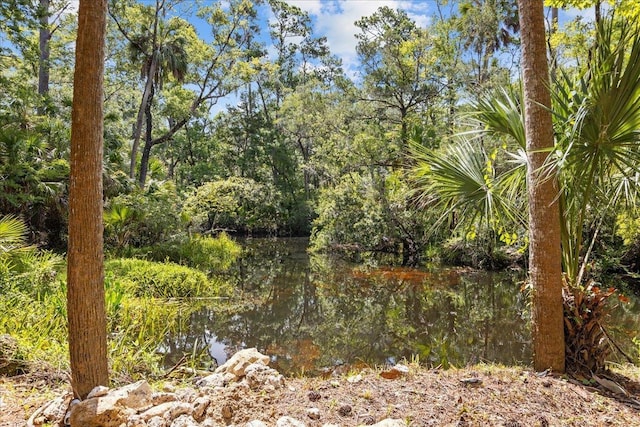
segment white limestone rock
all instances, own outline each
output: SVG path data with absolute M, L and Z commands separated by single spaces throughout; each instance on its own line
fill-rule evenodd
M 372 427 L 406 427 L 407 425 L 403 420 L 399 419 L 385 419 L 373 425 Z
M 306 427 L 306 425 L 302 422 L 298 420 L 291 417 L 285 416 L 280 418 L 279 418 L 276 423 L 276 427 Z
M 277 371 L 265 365 L 258 363 L 254 363 L 246 367 L 245 372 L 245 380 L 251 389 L 267 388 L 272 390 L 276 390 L 284 387 L 285 382 L 283 376 Z
M 151 403 L 152 390 L 146 381 L 140 381 L 117 389 L 111 390 L 105 395 L 88 399 L 77 404 L 72 407 L 70 419 L 70 424 L 74 426 L 93 427 L 120 427 L 126 425 L 129 417 L 135 414 L 140 409 L 148 407 Z
M 245 376 L 245 370 L 250 364 L 259 363 L 263 365 L 268 365 L 270 360 L 269 357 L 258 352 L 256 348 L 248 348 L 240 351 L 236 353 L 226 362 L 215 370 L 215 373 L 221 373 L 230 372 L 238 378 L 241 378 Z
M 182 415 L 177 418 L 171 423 L 170 427 L 200 427 L 199 423 L 195 421 L 193 417 L 189 415 Z

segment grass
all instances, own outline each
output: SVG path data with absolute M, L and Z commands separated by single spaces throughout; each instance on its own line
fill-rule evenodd
M 212 265 L 225 269 L 237 254 L 229 238 L 225 237 L 219 241 L 209 238 L 198 238 L 189 247 L 200 261 L 206 258 L 206 272 L 195 268 L 168 262 L 163 263 L 137 259 L 122 259 L 110 260 L 105 263 L 105 305 L 108 322 L 108 352 L 111 376 L 116 383 L 141 378 L 157 377 L 163 373 L 162 358 L 158 351 L 167 333 L 176 331 L 190 314 L 201 307 L 202 302 L 231 292 L 230 286 L 222 280 L 208 275 Z M 0 275 L 0 334 L 9 334 L 18 342 L 18 350 L 15 357 L 40 370 L 67 371 L 69 367 L 68 357 L 65 264 L 61 257 L 32 250 L 21 253 L 11 253 L 12 260 L 0 253 Z M 203 250 L 214 247 L 215 256 L 204 257 Z M 200 354 L 194 353 L 188 357 L 200 358 Z M 220 255 L 219 263 L 213 259 Z

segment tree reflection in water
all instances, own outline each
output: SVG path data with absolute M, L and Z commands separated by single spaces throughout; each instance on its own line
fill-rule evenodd
M 232 299 L 204 307 L 185 319 L 179 333 L 167 336 L 164 345 L 167 366 L 172 366 L 184 354 L 198 354 L 203 350 L 209 351 L 219 364 L 241 348 L 254 347 L 271 357 L 273 366 L 283 374 L 316 374 L 355 365 L 393 363 L 402 359 L 418 359 L 427 365 L 458 366 L 484 361 L 508 364 L 529 364 L 531 355 L 526 294 L 521 291 L 522 274 L 486 272 L 447 268 L 424 268 L 420 269 L 355 265 L 323 255 L 306 254 L 307 239 L 246 239 L 243 255 L 228 278 L 237 291 Z M 627 322 L 632 322 L 637 318 L 628 313 Z

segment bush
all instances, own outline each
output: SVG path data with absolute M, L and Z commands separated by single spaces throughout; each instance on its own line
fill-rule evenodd
M 407 186 L 395 172 L 373 179 L 367 175 L 352 174 L 343 176 L 335 187 L 326 189 L 321 192 L 317 209 L 318 216 L 314 222 L 314 228 L 311 241 L 314 250 L 328 250 L 345 249 L 360 252 L 373 251 L 380 252 L 403 253 L 403 262 L 416 255 L 426 245 L 426 235 L 424 228 L 428 222 L 427 213 L 413 209 Z
M 146 191 L 136 190 L 130 194 L 120 195 L 108 201 L 105 211 L 105 240 L 107 247 L 116 249 L 117 252 L 130 245 L 138 247 L 152 245 L 167 241 L 181 230 L 181 219 L 179 213 L 181 209 L 180 198 L 173 183 L 168 182 L 163 184 L 150 186 Z
M 117 259 L 108 261 L 105 265 L 106 274 L 111 275 L 125 286 L 126 292 L 139 297 L 145 296 L 159 298 L 215 297 L 221 294 L 221 282 L 210 280 L 202 271 L 173 263 L 160 263 L 137 259 Z
M 206 183 L 198 188 L 185 202 L 184 213 L 201 232 L 220 230 L 249 234 L 275 234 L 280 226 L 281 216 L 280 196 L 276 190 L 271 187 L 248 178 L 233 177 L 228 179 Z
M 144 253 L 144 257 L 150 260 L 159 262 L 168 261 L 197 269 L 207 273 L 217 272 L 227 270 L 235 261 L 240 254 L 242 248 L 225 233 L 222 233 L 216 237 L 197 236 L 191 237 L 185 241 L 179 241 L 157 245 L 151 247 L 143 248 L 138 252 Z

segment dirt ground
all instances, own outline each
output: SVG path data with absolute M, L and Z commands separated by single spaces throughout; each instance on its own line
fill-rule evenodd
M 302 421 L 310 427 L 332 424 L 343 426 L 371 425 L 385 418 L 400 418 L 410 426 L 596 426 L 640 426 L 640 369 L 634 368 L 625 370 L 624 375 L 612 373 L 605 378 L 606 387 L 592 380 L 586 384 L 558 376 L 537 374 L 522 368 L 481 365 L 463 369 L 437 370 L 410 366 L 407 374 L 399 375 L 386 369 L 366 369 L 358 373 L 326 378 L 287 378 L 284 389 L 273 392 L 247 390 L 242 396 L 219 392 L 220 411 L 215 420 L 222 426 L 230 424 L 241 425 L 252 420 L 259 419 L 272 426 L 279 417 L 287 415 Z M 0 378 L 0 427 L 26 426 L 26 419 L 42 404 L 69 389 L 67 377 L 63 374 L 33 373 L 28 375 L 10 378 Z M 309 408 L 319 408 L 320 418 L 316 420 L 309 417 Z M 614 381 L 623 388 L 617 395 L 606 379 Z M 167 387 L 166 382 L 154 384 L 157 388 Z M 177 387 L 189 385 L 190 381 L 184 380 Z

